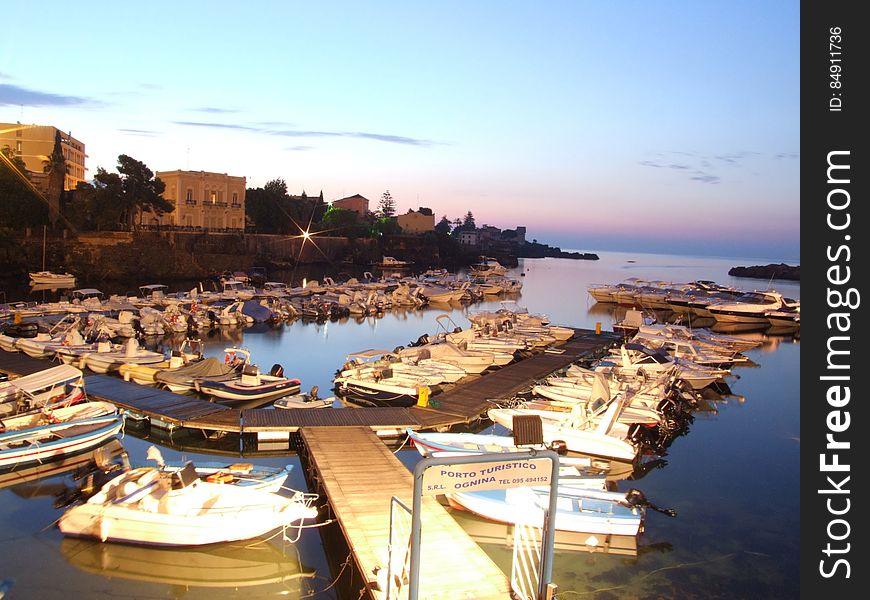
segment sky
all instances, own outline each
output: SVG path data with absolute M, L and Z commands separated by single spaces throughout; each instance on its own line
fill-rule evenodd
M 114 173 L 121 153 L 142 161 L 152 170 L 200 170 L 246 177 L 249 189 L 282 178 L 291 194 L 322 194 L 329 201 L 359 193 L 374 207 L 388 189 L 401 213 L 424 206 L 452 220 L 471 211 L 478 226 L 527 227 L 527 238 L 568 249 L 633 251 L 796 260 L 799 256 L 799 2 L 775 0 L 579 1 L 299 2 L 289 0 L 116 2 L 84 0 L 71 11 L 67 2 L 44 0 L 37 5 L 6 2 L 0 12 L 6 25 L 0 41 L 0 122 L 53 125 L 86 144 L 88 179 L 101 167 Z

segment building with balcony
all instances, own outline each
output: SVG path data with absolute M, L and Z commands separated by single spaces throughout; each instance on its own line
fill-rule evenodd
M 245 176 L 232 176 L 225 174 L 197 171 L 158 171 L 154 175 L 165 183 L 163 197 L 174 204 L 175 211 L 160 216 L 146 212 L 143 218 L 143 224 L 153 226 L 167 225 L 195 229 L 245 231 L 245 200 L 246 180 Z
M 48 161 L 54 150 L 56 134 L 60 133 L 61 148 L 66 164 L 66 172 L 64 180 L 64 190 L 74 190 L 79 183 L 86 181 L 85 147 L 82 142 L 72 137 L 69 132 L 64 132 L 53 126 L 41 125 L 23 125 L 19 123 L 0 123 L 0 148 L 9 147 L 14 155 L 22 159 L 27 170 L 37 176 L 30 178 L 39 189 L 45 185 L 45 178 L 41 176 Z

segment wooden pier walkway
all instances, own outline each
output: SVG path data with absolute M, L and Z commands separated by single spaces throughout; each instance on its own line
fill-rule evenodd
M 329 499 L 329 505 L 344 534 L 369 594 L 373 598 L 385 598 L 384 590 L 379 589 L 374 571 L 376 567 L 387 569 L 391 499 L 394 495 L 408 506 L 412 506 L 413 475 L 371 431 L 364 427 L 319 427 L 303 429 L 302 434 L 308 465 L 308 480 L 316 482 L 320 493 Z M 434 497 L 424 497 L 422 504 L 421 565 L 419 583 L 420 596 L 431 599 L 488 598 L 503 600 L 510 597 L 509 583 L 505 575 Z M 405 544 L 395 544 L 394 551 L 405 552 Z M 405 541 L 410 532 L 409 524 L 403 531 Z
M 540 379 L 584 357 L 591 357 L 622 340 L 615 334 L 578 330 L 570 341 L 485 375 L 468 378 L 433 398 L 429 406 L 404 408 L 322 409 L 236 409 L 196 397 L 182 395 L 122 380 L 119 376 L 89 374 L 84 378 L 88 397 L 106 401 L 149 418 L 152 424 L 166 428 L 183 428 L 268 435 L 301 432 L 302 445 L 300 452 L 306 464 L 309 487 L 326 497 L 350 549 L 369 597 L 377 599 L 386 597 L 376 581 L 375 567 L 387 568 L 391 498 L 395 496 L 408 506 L 412 506 L 413 475 L 376 435 L 377 430 L 432 429 L 476 421 L 493 405 L 491 400 L 505 400 L 530 387 Z M 423 597 L 435 599 L 475 598 L 480 599 L 510 598 L 509 582 L 504 574 L 435 498 L 424 497 L 419 591 Z M 0 371 L 14 377 L 38 371 L 52 365 L 17 353 L 0 352 Z
M 588 330 L 578 330 L 573 338 L 549 351 L 542 352 L 489 373 L 459 382 L 445 392 L 432 397 L 430 405 L 426 407 L 395 408 L 391 407 L 348 408 L 339 410 L 309 409 L 278 410 L 232 408 L 194 396 L 183 395 L 126 381 L 115 375 L 85 374 L 86 390 L 90 398 L 110 402 L 131 412 L 143 415 L 164 428 L 185 428 L 222 432 L 265 434 L 271 432 L 294 433 L 305 427 L 364 426 L 377 431 L 402 431 L 406 428 L 417 429 L 445 428 L 454 425 L 474 422 L 493 406 L 491 400 L 505 400 L 528 388 L 538 380 L 582 358 L 601 352 L 621 339 L 611 333 L 596 334 Z M 34 359 L 20 353 L 0 352 L 0 371 L 19 376 L 47 368 L 45 360 Z

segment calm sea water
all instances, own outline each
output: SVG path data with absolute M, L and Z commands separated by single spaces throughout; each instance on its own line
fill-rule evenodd
M 561 598 L 795 598 L 799 591 L 799 513 L 800 345 L 795 337 L 754 332 L 741 334 L 761 340 L 763 346 L 747 353 L 756 366 L 737 368 L 728 382 L 734 396 L 713 404 L 714 411 L 696 413 L 687 433 L 674 441 L 657 467 L 631 481 L 619 481 L 619 489 L 640 488 L 653 503 L 677 510 L 675 519 L 650 510 L 636 556 L 578 552 L 557 553 L 552 574 Z M 53 507 L 54 494 L 74 482 L 67 474 L 0 488 L 0 579 L 13 579 L 8 598 L 238 598 L 275 597 L 357 598 L 357 592 L 332 585 L 346 556 L 328 556 L 317 529 L 304 530 L 295 545 L 277 538 L 189 551 L 157 550 L 63 539 L 55 524 L 62 511 Z M 621 309 L 594 303 L 585 290 L 590 283 L 620 282 L 630 277 L 678 282 L 704 278 L 746 289 L 775 289 L 797 299 L 801 293 L 797 283 L 730 278 L 726 273 L 731 266 L 763 263 L 759 261 L 601 252 L 599 262 L 558 259 L 524 260 L 510 275 L 523 278 L 523 294 L 511 300 L 535 313 L 546 313 L 555 324 L 592 328 L 600 322 L 605 330 L 623 315 Z M 457 325 L 468 326 L 467 312 L 501 307 L 497 301 L 463 307 L 394 311 L 381 317 L 316 324 L 299 321 L 276 328 L 260 327 L 216 333 L 206 338 L 206 354 L 220 356 L 227 345 L 243 344 L 263 368 L 279 362 L 287 375 L 301 378 L 304 390 L 316 384 L 327 396 L 334 373 L 349 353 L 371 348 L 390 349 L 437 331 L 436 316 L 447 312 Z M 153 436 L 130 427 L 121 442 L 134 464 L 145 464 L 145 451 L 154 442 L 168 458 L 215 459 L 215 453 L 271 465 L 294 464 L 289 486 L 305 490 L 306 484 L 297 456 L 291 452 L 260 456 L 239 448 L 238 439 L 208 445 L 200 436 Z M 500 544 L 484 544 L 485 550 L 507 571 L 511 550 Z M 398 449 L 397 455 L 410 469 L 420 459 L 415 449 Z M 98 286 L 107 293 L 127 290 Z

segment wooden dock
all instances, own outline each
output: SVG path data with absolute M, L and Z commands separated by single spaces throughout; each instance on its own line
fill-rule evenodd
M 387 407 L 349 408 L 338 410 L 310 409 L 281 410 L 232 408 L 194 396 L 183 395 L 126 381 L 115 375 L 86 374 L 86 390 L 90 398 L 114 403 L 121 408 L 144 416 L 166 429 L 185 428 L 216 432 L 269 434 L 274 433 L 294 433 L 305 427 L 368 427 L 376 431 L 402 431 L 406 429 L 436 429 L 475 422 L 493 406 L 492 400 L 505 400 L 528 388 L 538 380 L 580 359 L 601 352 L 621 339 L 611 333 L 596 334 L 588 330 L 577 330 L 573 338 L 549 351 L 542 352 L 484 375 L 458 382 L 450 389 L 433 397 L 429 406 L 402 408 Z M 19 376 L 47 368 L 46 361 L 32 358 L 20 353 L 0 352 L 0 371 Z
M 353 555 L 358 571 L 363 577 L 368 594 L 373 598 L 385 598 L 384 590 L 379 589 L 375 572 L 376 567 L 387 568 L 391 499 L 394 495 L 408 506 L 412 506 L 413 475 L 369 429 L 364 427 L 319 427 L 303 429 L 302 434 L 308 465 L 307 481 L 316 482 L 319 492 L 329 499 L 329 505 L 342 530 Z M 510 597 L 509 583 L 505 575 L 444 508 L 432 497 L 424 497 L 422 505 L 421 565 L 419 583 L 420 596 L 431 599 L 490 598 L 503 600 Z M 405 552 L 405 545 L 397 545 L 393 550 Z M 403 541 L 407 539 L 411 528 L 405 527 Z
M 374 572 L 376 567 L 387 568 L 391 500 L 394 496 L 411 507 L 414 477 L 377 436 L 376 431 L 443 428 L 476 421 L 493 405 L 492 400 L 508 400 L 544 377 L 580 359 L 599 354 L 622 339 L 615 334 L 578 330 L 570 341 L 482 376 L 470 377 L 433 398 L 427 407 L 393 408 L 300 409 L 286 410 L 232 408 L 192 396 L 182 395 L 126 381 L 117 376 L 89 374 L 85 377 L 87 394 L 91 399 L 107 401 L 150 419 L 152 424 L 169 429 L 177 427 L 215 432 L 254 433 L 265 436 L 301 432 L 302 446 L 300 453 L 307 465 L 308 486 L 328 499 L 330 508 L 341 528 L 369 597 L 385 598 Z M 423 497 L 420 596 L 435 599 L 475 598 L 480 599 L 511 598 L 508 579 L 448 512 L 432 497 Z M 17 353 L 0 352 L 0 371 L 14 377 L 38 371 L 52 365 Z

